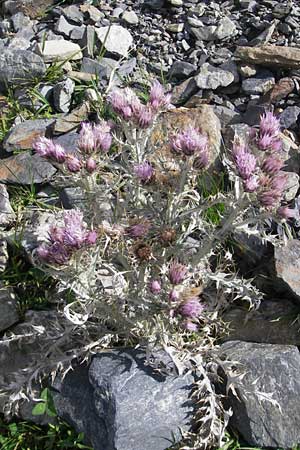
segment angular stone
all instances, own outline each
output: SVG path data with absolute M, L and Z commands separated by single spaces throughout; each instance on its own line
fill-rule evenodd
M 189 431 L 194 406 L 190 396 L 194 377 L 189 374 L 179 377 L 175 375 L 164 376 L 159 374 L 146 365 L 144 353 L 138 350 L 127 349 L 121 350 L 116 349 L 98 354 L 94 357 L 88 372 L 82 367 L 77 375 L 76 370 L 65 378 L 61 384 L 55 384 L 54 401 L 59 415 L 70 422 L 78 430 L 83 431 L 90 440 L 95 450 L 141 450 L 141 442 L 143 448 L 149 450 L 166 450 L 170 445 L 170 441 L 175 442 L 181 439 L 179 429 Z
M 288 449 L 297 445 L 300 441 L 300 429 L 299 425 L 300 407 L 299 399 L 300 391 L 299 373 L 300 369 L 300 355 L 296 346 L 249 343 L 240 341 L 233 341 L 221 345 L 220 352 L 221 356 L 234 362 L 235 368 L 239 362 L 242 366 L 237 367 L 245 376 L 241 379 L 237 392 L 239 399 L 229 394 L 229 403 L 233 410 L 233 415 L 230 421 L 231 425 L 238 431 L 249 445 L 261 448 L 267 447 Z M 269 394 L 276 403 L 265 400 L 258 392 Z
M 212 25 L 213 26 L 203 26 L 195 28 L 196 27 L 191 27 L 190 31 L 194 36 L 197 39 L 195 40 L 204 41 L 210 41 L 214 40 L 217 27 Z
M 0 178 L 2 183 L 9 183 L 29 185 L 33 183 L 44 183 L 50 180 L 56 172 L 56 170 L 49 162 L 35 154 L 33 155 L 29 152 L 24 152 L 8 158 L 0 160 Z
M 188 62 L 176 60 L 173 64 L 168 74 L 170 78 L 175 78 L 181 80 L 189 77 L 197 70 L 197 66 Z
M 91 21 L 95 23 L 99 21 L 104 17 L 104 13 L 103 13 L 98 9 L 94 6 L 89 4 L 84 4 L 80 6 L 80 9 L 83 13 L 88 15 Z
M 236 57 L 240 59 L 254 64 L 258 64 L 264 66 L 284 68 L 300 68 L 300 49 L 293 47 L 276 46 L 270 45 L 265 45 L 258 47 L 237 47 L 235 54 Z
M 37 45 L 37 53 L 42 56 L 45 62 L 49 63 L 57 61 L 72 60 L 80 60 L 83 56 L 79 45 L 63 39 L 59 39 L 59 44 L 54 40 L 48 40 L 44 42 Z
M 5 2 L 5 12 L 12 14 L 21 11 L 26 15 L 33 19 L 37 18 L 44 14 L 49 7 L 53 5 L 55 0 L 13 0 L 15 1 Z
M 250 95 L 253 94 L 264 94 L 270 90 L 275 83 L 275 78 L 271 76 L 263 76 L 259 77 L 249 78 L 242 81 L 242 88 L 245 93 Z
M 62 8 L 62 12 L 65 17 L 73 22 L 77 23 L 82 24 L 84 20 L 84 17 L 80 7 L 76 5 L 72 5 Z
M 291 202 L 295 198 L 297 193 L 299 189 L 299 176 L 297 173 L 291 172 L 283 172 L 287 174 L 287 181 L 285 186 L 283 198 L 285 202 Z
M 12 290 L 4 287 L 0 286 L 0 332 L 5 330 L 17 322 L 18 322 L 19 318 L 18 309 L 18 305 L 14 294 Z
M 265 102 L 276 103 L 285 98 L 291 93 L 293 92 L 295 88 L 295 84 L 293 79 L 291 78 L 286 77 L 279 80 L 271 90 L 263 97 L 262 102 Z
M 216 40 L 222 40 L 227 39 L 236 34 L 237 30 L 237 28 L 235 24 L 229 17 L 226 16 L 222 19 L 221 19 L 214 34 Z
M 88 115 L 90 110 L 89 102 L 86 101 L 77 107 L 78 108 L 73 109 L 71 113 L 62 116 L 55 121 L 54 130 L 55 134 L 61 134 L 66 133 L 73 130 L 79 126 L 82 121 L 86 121 L 88 119 Z
M 300 108 L 297 106 L 288 106 L 288 107 L 284 109 L 280 116 L 280 123 L 283 128 L 287 129 L 297 125 L 298 123 L 298 118 L 300 114 Z
M 263 300 L 259 309 L 251 311 L 236 307 L 224 313 L 221 319 L 228 323 L 229 327 L 228 334 L 221 340 L 226 341 L 240 340 L 250 342 L 286 345 L 300 345 L 300 332 L 298 322 L 294 319 L 300 314 L 300 306 L 296 305 L 290 301 L 285 299 L 281 300 Z
M 139 19 L 137 14 L 133 11 L 126 11 L 122 14 L 122 18 L 127 24 L 132 25 L 136 25 L 139 23 Z
M 56 109 L 58 112 L 67 113 L 69 112 L 71 106 L 73 93 L 74 93 L 75 85 L 74 81 L 73 81 L 69 78 L 67 78 L 67 79 L 61 82 L 56 84 L 53 89 L 53 95 L 54 105 Z
M 74 25 L 70 24 L 65 18 L 63 15 L 61 15 L 55 25 L 55 31 L 60 34 L 62 34 L 67 37 L 69 37 L 74 28 Z
M 22 122 L 18 125 L 14 126 L 5 138 L 3 144 L 4 149 L 8 152 L 11 152 L 15 150 L 22 150 L 31 149 L 33 143 L 38 137 L 45 136 L 54 123 L 56 119 L 35 119 Z
M 46 67 L 40 56 L 28 50 L 6 49 L 0 53 L 0 84 L 7 85 L 24 83 L 35 77 L 40 77 L 46 73 Z
M 118 62 L 110 58 L 103 58 L 99 61 L 89 58 L 83 58 L 81 69 L 82 72 L 85 72 L 90 73 L 96 75 L 101 79 L 103 78 L 107 80 L 108 80 L 111 75 L 112 71 L 117 68 L 118 64 Z
M 234 76 L 231 72 L 224 70 L 218 68 L 213 66 L 208 63 L 205 63 L 201 66 L 199 74 L 195 78 L 197 85 L 200 89 L 211 89 L 213 90 L 219 87 L 225 87 L 230 85 L 234 80 Z
M 300 302 L 300 279 L 299 275 L 300 267 L 300 241 L 295 239 L 290 239 L 285 246 L 279 247 L 275 247 L 274 253 L 275 263 L 275 268 L 277 277 L 282 281 L 284 285 L 293 295 Z
M 6 188 L 4 184 L 0 184 L 0 227 L 3 226 L 7 226 L 13 219 L 14 221 L 15 215 L 14 211 L 12 208 L 9 200 L 9 196 Z
M 173 88 L 172 93 L 172 97 L 171 101 L 173 105 L 177 105 L 175 106 L 181 105 L 187 101 L 192 95 L 197 93 L 199 89 L 198 88 L 196 82 L 194 78 L 189 78 L 183 82 Z
M 109 52 L 115 54 L 121 57 L 128 57 L 128 52 L 133 43 L 133 38 L 128 30 L 118 25 L 112 25 L 109 27 L 102 27 L 98 29 L 95 29 L 97 36 L 101 43 L 105 48 Z

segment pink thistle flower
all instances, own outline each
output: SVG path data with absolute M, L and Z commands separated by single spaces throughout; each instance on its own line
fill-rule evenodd
M 174 289 L 172 289 L 169 294 L 169 300 L 172 302 L 177 302 L 179 299 L 179 293 Z
M 278 174 L 272 178 L 271 183 L 271 188 L 275 190 L 275 191 L 279 191 L 281 194 L 282 192 L 286 186 L 287 180 L 287 176 L 285 173 L 281 172 L 278 173 L 280 174 Z
M 156 80 L 155 80 L 152 85 L 150 91 L 150 96 L 149 103 L 152 108 L 156 111 L 160 109 L 169 107 L 171 99 L 171 95 L 169 94 L 165 94 L 165 92 L 163 86 Z
M 69 261 L 70 255 L 70 254 L 64 246 L 64 245 L 58 242 L 55 242 L 46 248 L 42 246 L 37 248 L 37 253 L 40 258 L 46 262 L 52 264 L 64 265 Z
M 243 144 L 234 143 L 233 146 L 233 150 L 232 150 L 237 170 L 242 179 L 246 180 L 252 177 L 256 169 L 257 165 L 257 161 L 254 155 L 248 151 L 247 147 Z
M 286 219 L 298 218 L 299 214 L 299 211 L 295 209 L 290 208 L 286 206 L 282 206 L 277 209 L 277 213 L 281 218 Z
M 49 157 L 58 162 L 59 163 L 64 163 L 66 159 L 67 155 L 65 150 L 61 145 L 52 143 L 54 144 L 49 148 Z
M 65 212 L 64 219 L 65 226 L 64 231 L 64 244 L 67 246 L 73 247 L 77 249 L 81 248 L 84 243 L 85 243 L 88 236 L 88 233 L 86 229 L 86 225 L 83 221 L 83 214 L 79 210 L 73 209 L 75 210 L 70 210 Z
M 145 183 L 149 182 L 152 178 L 154 174 L 154 170 L 151 164 L 147 161 L 144 162 L 140 164 L 136 165 L 135 165 L 133 169 L 136 176 L 141 182 Z
M 274 138 L 271 136 L 267 134 L 262 134 L 257 141 L 257 143 L 258 147 L 262 150 L 267 150 L 271 148 L 274 141 Z
M 244 189 L 247 192 L 251 193 L 255 191 L 256 191 L 259 186 L 259 180 L 257 176 L 251 176 L 251 177 L 243 181 Z
M 72 155 L 68 154 L 67 156 L 66 163 L 68 170 L 73 173 L 79 172 L 81 170 L 82 164 L 80 160 L 76 157 Z
M 269 135 L 273 137 L 273 138 L 277 136 L 280 132 L 280 120 L 271 112 L 267 112 L 261 116 L 259 128 L 260 128 L 260 134 L 263 135 Z
M 144 129 L 149 127 L 151 124 L 153 120 L 153 113 L 150 107 L 142 106 L 139 111 L 139 112 L 135 114 L 135 120 L 140 128 Z
M 135 93 L 129 88 L 125 88 L 124 90 L 118 89 L 114 90 L 108 97 L 108 101 L 110 104 L 113 110 L 125 120 L 133 119 L 135 115 L 140 108 L 141 107 L 141 103 Z
M 61 243 L 61 245 L 64 241 L 64 238 L 65 232 L 63 228 L 62 227 L 52 226 L 51 226 L 49 230 L 49 238 L 52 243 L 57 242 Z
M 208 153 L 207 151 L 204 151 L 201 153 L 195 158 L 193 166 L 196 170 L 202 170 L 206 168 L 208 166 L 209 162 L 209 158 Z
M 179 312 L 182 316 L 192 318 L 197 318 L 202 312 L 204 308 L 203 303 L 202 305 L 197 297 L 193 297 L 191 298 L 186 300 L 179 308 Z
M 32 145 L 33 150 L 40 156 L 43 157 L 48 157 L 49 155 L 49 150 L 52 146 L 53 145 L 53 141 L 45 137 L 39 137 Z
M 149 289 L 152 294 L 156 295 L 160 293 L 161 291 L 161 285 L 160 281 L 156 280 L 151 280 L 149 284 Z
M 193 332 L 197 332 L 198 330 L 198 325 L 190 320 L 186 320 L 183 324 L 183 327 L 188 331 Z
M 265 159 L 262 165 L 262 169 L 267 173 L 271 175 L 273 175 L 277 173 L 282 169 L 284 165 L 282 161 L 278 158 L 275 157 L 271 155 Z
M 270 149 L 271 151 L 278 152 L 282 149 L 282 140 L 280 139 L 274 139 L 272 142 Z
M 96 150 L 100 150 L 106 153 L 110 148 L 112 144 L 112 136 L 110 133 L 111 129 L 111 125 L 103 120 L 99 124 L 94 126 L 93 133 L 94 131 L 95 144 Z
M 40 259 L 46 261 L 49 257 L 49 250 L 46 246 L 42 245 L 36 249 L 37 254 L 39 258 Z
M 91 157 L 87 159 L 86 164 L 86 169 L 89 173 L 93 173 L 96 169 L 97 167 L 97 163 L 94 158 Z
M 144 221 L 139 223 L 138 223 L 131 226 L 127 228 L 127 232 L 130 237 L 135 238 L 140 238 L 145 237 L 148 233 L 150 229 L 150 223 L 146 221 Z
M 88 245 L 94 245 L 96 243 L 98 236 L 97 232 L 95 231 L 89 231 L 86 236 L 85 241 Z
M 192 126 L 190 126 L 184 131 L 179 133 L 171 138 L 171 148 L 175 153 L 179 153 L 183 152 L 185 155 L 190 156 L 196 153 L 207 153 L 208 139 L 206 135 L 202 134 Z
M 171 284 L 176 285 L 180 284 L 185 278 L 187 274 L 187 267 L 184 265 L 176 261 L 174 261 L 170 264 L 169 271 L 169 279 L 171 283 Z
M 94 132 L 92 124 L 85 122 L 81 123 L 81 127 L 78 144 L 78 148 L 83 152 L 88 154 L 93 152 L 94 150 L 95 152 L 95 139 Z

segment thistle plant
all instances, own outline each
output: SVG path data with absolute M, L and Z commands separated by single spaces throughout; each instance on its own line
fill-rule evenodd
M 250 307 L 257 308 L 263 295 L 248 280 L 244 280 L 233 271 L 232 256 L 225 246 L 226 239 L 234 232 L 261 233 L 258 225 L 270 218 L 280 221 L 295 217 L 295 211 L 281 202 L 287 180 L 282 168 L 280 129 L 278 120 L 271 112 L 262 116 L 260 124 L 243 141 L 236 138 L 222 159 L 230 177 L 227 190 L 214 196 L 203 196 L 199 187 L 199 178 L 209 171 L 213 162 L 208 135 L 202 132 L 200 123 L 198 128 L 188 125 L 169 136 L 169 153 L 158 158 L 150 137 L 163 116 L 171 107 L 171 97 L 156 80 L 150 89 L 148 102 L 142 101 L 137 93 L 128 88 L 111 90 L 106 99 L 115 118 L 114 122 L 82 123 L 77 149 L 71 154 L 49 139 L 41 138 L 35 142 L 34 149 L 39 155 L 55 163 L 63 175 L 72 178 L 73 182 L 84 190 L 86 201 L 83 210 L 65 211 L 60 222 L 54 215 L 47 242 L 43 242 L 34 253 L 35 263 L 60 282 L 60 293 L 70 288 L 74 295 L 73 303 L 63 303 L 62 313 L 68 321 L 62 345 L 59 337 L 55 344 L 62 356 L 62 365 L 67 371 L 73 358 L 84 359 L 103 346 L 122 344 L 144 345 L 149 354 L 161 347 L 170 354 L 180 373 L 193 367 L 196 361 L 200 375 L 197 394 L 205 419 L 197 417 L 198 434 L 188 437 L 188 448 L 199 448 L 221 444 L 229 414 L 224 411 L 206 369 L 217 336 L 222 327 L 221 313 L 230 303 L 238 298 L 248 302 Z M 221 203 L 225 206 L 218 225 L 207 220 L 206 210 Z M 109 214 L 104 215 L 101 209 L 102 202 L 108 200 L 110 204 Z M 170 169 L 170 154 L 176 171 Z M 264 233 L 263 239 L 272 239 Z M 31 370 L 36 375 L 37 367 Z

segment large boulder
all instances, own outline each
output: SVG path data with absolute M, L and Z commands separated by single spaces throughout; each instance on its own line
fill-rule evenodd
M 293 346 L 251 343 L 238 341 L 224 343 L 220 349 L 222 357 L 232 361 L 234 366 L 244 375 L 240 380 L 237 390 L 238 398 L 231 393 L 228 400 L 233 412 L 231 424 L 242 436 L 248 444 L 257 447 L 279 448 L 288 449 L 300 443 L 300 404 L 299 400 L 300 390 L 300 381 L 299 377 L 300 365 L 300 356 L 297 347 Z
M 29 152 L 24 152 L 5 159 L 0 160 L 0 179 L 2 183 L 11 183 L 23 185 L 31 185 L 34 183 L 44 183 L 50 180 L 56 172 L 56 170 L 49 162 L 42 158 L 37 154 L 33 155 Z
M 56 408 L 60 416 L 71 423 L 79 431 L 83 431 L 91 442 L 95 450 L 141 450 L 141 448 L 149 450 L 164 450 L 170 447 L 172 441 L 179 441 L 181 436 L 180 430 L 189 430 L 193 412 L 193 404 L 190 398 L 194 377 L 189 374 L 182 376 L 170 375 L 166 376 L 154 371 L 150 366 L 146 365 L 144 352 L 138 350 L 126 349 L 103 352 L 96 355 L 93 360 L 89 369 L 81 368 L 68 375 L 62 383 L 55 386 L 54 399 Z
M 0 55 L 0 88 L 4 89 L 8 85 L 16 84 L 19 85 L 37 77 L 40 77 L 46 73 L 46 67 L 44 62 L 40 56 L 28 50 L 9 49 L 7 47 Z
M 255 64 L 272 67 L 287 68 L 300 68 L 300 48 L 269 45 L 261 45 L 263 46 L 245 47 L 237 47 L 235 54 L 236 57 L 244 61 Z

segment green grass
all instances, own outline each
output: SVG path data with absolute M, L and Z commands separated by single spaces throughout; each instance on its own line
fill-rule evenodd
M 55 425 L 51 424 L 44 426 L 37 425 L 29 422 L 21 421 L 16 421 L 8 423 L 4 422 L 4 417 L 0 416 L 0 448 L 3 450 L 62 450 L 67 449 L 72 450 L 79 449 L 92 450 L 92 448 L 83 444 L 84 437 L 83 433 L 78 433 L 71 428 L 68 424 L 60 420 Z

